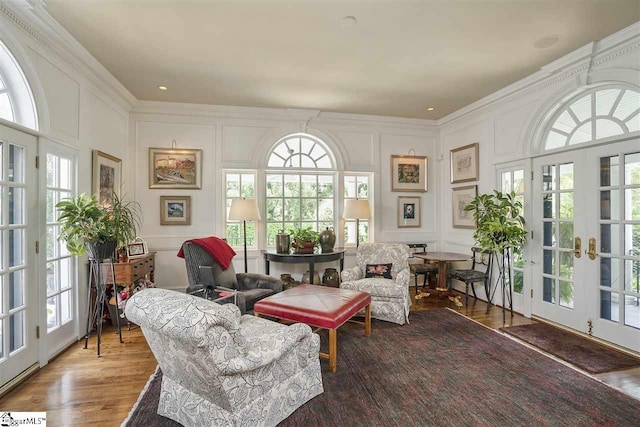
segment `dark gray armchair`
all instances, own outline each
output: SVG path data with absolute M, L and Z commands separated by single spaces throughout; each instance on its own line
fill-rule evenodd
M 182 247 L 183 251 L 189 284 L 186 293 L 195 294 L 201 293 L 205 296 L 216 287 L 222 287 L 237 290 L 237 304 L 243 314 L 252 311 L 255 303 L 261 299 L 283 290 L 282 282 L 278 279 L 267 275 L 250 273 L 240 273 L 236 274 L 232 262 L 226 270 L 222 269 L 205 249 L 191 242 L 185 242 Z M 208 266 L 212 268 L 201 268 Z

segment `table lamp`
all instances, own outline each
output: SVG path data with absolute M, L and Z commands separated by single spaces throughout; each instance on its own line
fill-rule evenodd
M 244 251 L 244 261 L 245 273 L 249 272 L 248 271 L 247 248 L 246 221 L 259 221 L 261 218 L 256 199 L 236 198 L 232 200 L 228 216 L 228 220 L 234 220 L 243 221 Z
M 371 215 L 370 210 L 369 201 L 366 199 L 345 199 L 344 216 L 345 219 L 356 219 L 356 246 L 359 247 L 359 219 L 369 219 Z

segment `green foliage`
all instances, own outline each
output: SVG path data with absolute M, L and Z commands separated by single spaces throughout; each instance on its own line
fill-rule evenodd
M 526 243 L 527 236 L 524 218 L 521 214 L 522 204 L 516 197 L 515 192 L 503 193 L 494 189 L 494 194 L 479 194 L 465 207 L 465 211 L 472 211 L 477 226 L 474 236 L 478 246 L 485 250 L 501 253 L 506 249 L 510 249 L 516 253 L 520 253 L 520 247 Z
M 302 228 L 289 229 L 288 232 L 291 236 L 292 240 L 299 242 L 309 242 L 318 243 L 319 239 L 319 233 L 309 226 Z
M 104 207 L 100 206 L 95 196 L 89 196 L 82 194 L 76 198 L 64 199 L 55 205 L 60 214 L 57 221 L 61 223 L 61 231 L 59 239 L 64 240 L 69 251 L 77 256 L 86 253 L 86 243 L 102 243 L 115 240 L 121 246 L 125 245 L 135 238 L 140 219 L 140 206 L 135 202 L 125 202 L 115 194 L 110 205 Z

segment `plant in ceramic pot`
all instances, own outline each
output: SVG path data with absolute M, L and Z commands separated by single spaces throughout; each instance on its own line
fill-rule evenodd
M 304 228 L 288 229 L 290 235 L 293 240 L 292 246 L 295 248 L 295 253 L 313 253 L 315 247 L 318 242 L 319 238 L 319 233 L 314 230 L 309 226 Z
M 527 240 L 527 232 L 524 227 L 525 221 L 522 215 L 522 204 L 517 198 L 514 192 L 505 193 L 495 190 L 493 194 L 478 194 L 464 209 L 472 212 L 476 223 L 476 230 L 473 234 L 478 246 L 485 250 L 495 253 L 498 258 L 498 266 L 503 293 L 503 308 L 505 304 L 505 293 L 508 284 L 513 284 L 512 276 L 511 259 L 514 254 L 521 254 L 521 249 Z M 508 299 L 511 301 L 511 292 Z
M 140 221 L 140 206 L 135 202 L 127 202 L 115 194 L 110 205 L 101 206 L 95 196 L 89 196 L 82 194 L 74 198 L 65 199 L 56 204 L 59 215 L 58 220 L 61 224 L 61 231 L 59 239 L 64 240 L 67 248 L 72 254 L 79 255 L 89 252 L 90 258 L 98 259 L 113 258 L 117 246 L 124 246 L 135 238 Z

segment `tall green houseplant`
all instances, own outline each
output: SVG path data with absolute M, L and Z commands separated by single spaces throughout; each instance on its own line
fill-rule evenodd
M 472 211 L 476 225 L 474 236 L 478 246 L 485 250 L 493 252 L 498 259 L 497 263 L 500 275 L 498 279 L 501 283 L 503 294 L 503 308 L 505 305 L 505 300 L 507 285 L 513 283 L 513 278 L 511 264 L 511 258 L 514 253 L 520 254 L 522 247 L 527 241 L 527 233 L 525 229 L 525 220 L 522 214 L 522 204 L 517 198 L 515 192 L 503 193 L 495 189 L 493 194 L 479 194 L 465 207 L 465 211 Z M 512 309 L 512 290 L 509 286 L 509 303 Z
M 106 245 L 105 250 L 100 252 L 100 258 L 112 257 L 115 250 L 118 246 L 124 246 L 136 237 L 136 232 L 140 222 L 140 209 L 138 203 L 125 201 L 115 194 L 110 205 L 100 206 L 95 196 L 89 196 L 81 194 L 75 198 L 65 199 L 57 203 L 56 207 L 59 213 L 58 221 L 62 224 L 59 239 L 65 240 L 67 249 L 75 255 L 82 255 L 98 245 Z M 95 256 L 95 253 L 90 253 L 90 256 Z

